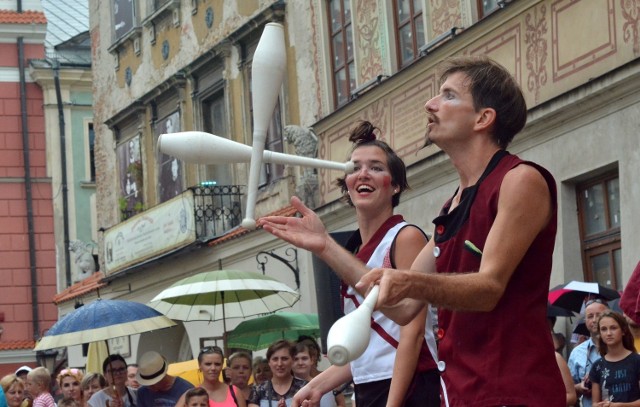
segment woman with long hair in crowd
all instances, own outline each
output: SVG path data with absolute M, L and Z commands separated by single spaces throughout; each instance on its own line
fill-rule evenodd
M 219 380 L 224 362 L 224 354 L 222 349 L 217 346 L 208 346 L 201 349 L 198 355 L 198 364 L 203 376 L 203 383 L 199 386 L 203 388 L 208 392 L 209 405 L 212 407 L 246 407 L 246 403 L 244 397 L 239 394 L 240 390 Z M 185 407 L 185 395 L 183 395 L 176 405 L 178 407 Z
M 637 353 L 634 344 L 634 338 L 625 317 L 616 312 L 609 311 L 602 314 L 598 321 L 598 327 L 599 337 L 598 341 L 599 351 L 602 356 L 592 367 L 589 376 L 592 382 L 592 401 L 594 406 L 601 407 L 640 407 L 640 357 Z

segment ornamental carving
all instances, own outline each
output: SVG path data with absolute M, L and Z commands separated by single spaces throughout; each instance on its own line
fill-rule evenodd
M 633 49 L 634 55 L 640 54 L 639 25 L 640 27 L 640 0 L 621 0 L 622 15 L 625 20 L 623 27 L 623 38 L 626 43 L 633 42 Z
M 433 35 L 434 37 L 440 35 L 454 27 L 460 27 L 462 26 L 459 9 L 459 0 L 429 0 L 430 8 L 432 11 Z
M 357 38 L 358 44 L 358 52 L 360 53 L 362 65 L 360 72 L 360 77 L 358 83 L 364 83 L 383 73 L 382 60 L 380 52 L 379 15 L 377 2 L 369 1 L 358 1 L 356 7 L 356 11 L 355 15 L 357 16 L 356 27 L 358 34 Z
M 527 13 L 525 20 L 525 42 L 527 46 L 526 51 L 526 67 L 528 72 L 527 83 L 528 90 L 533 93 L 536 105 L 539 99 L 540 88 L 546 84 L 548 78 L 546 64 L 548 53 L 548 48 L 546 36 L 547 32 L 546 5 L 539 8 L 534 8 L 532 13 Z

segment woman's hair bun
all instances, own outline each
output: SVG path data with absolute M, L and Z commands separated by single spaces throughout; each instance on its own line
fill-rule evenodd
M 350 132 L 349 140 L 353 143 L 357 144 L 369 142 L 376 140 L 375 130 L 379 129 L 368 121 L 363 121 L 359 122 L 357 126 Z

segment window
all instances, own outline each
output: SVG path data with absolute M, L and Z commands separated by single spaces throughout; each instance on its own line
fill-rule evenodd
M 500 6 L 500 2 L 504 2 L 504 0 L 477 0 L 478 8 L 479 19 L 481 19 L 492 13 L 493 11 L 497 10 Z
M 136 23 L 136 0 L 113 0 L 113 20 L 115 41 L 121 38 L 131 31 Z
M 90 182 L 95 182 L 96 177 L 95 158 L 95 133 L 93 123 L 88 123 L 88 136 L 89 156 L 90 178 Z
M 343 105 L 349 101 L 351 93 L 356 88 L 356 79 L 354 58 L 353 33 L 351 18 L 350 0 L 330 0 L 328 4 L 329 30 L 331 42 L 331 47 L 334 99 L 335 106 L 339 106 Z
M 425 37 L 422 4 L 422 0 L 395 0 L 395 13 L 394 13 L 396 20 L 398 59 L 400 69 L 406 66 L 419 57 L 419 50 L 425 43 Z
M 278 100 L 275 107 L 273 116 L 269 126 L 265 143 L 265 149 L 270 151 L 283 152 L 282 127 L 280 101 Z M 284 165 L 268 163 L 263 166 L 263 171 L 260 178 L 259 184 L 264 185 L 274 180 L 281 178 L 284 174 Z
M 578 185 L 576 190 L 577 192 L 580 233 L 586 281 L 594 281 L 605 286 L 619 290 L 623 290 L 623 284 L 621 266 L 621 235 L 619 191 L 619 180 L 617 172 L 607 174 Z
M 227 115 L 226 110 L 224 90 L 219 90 L 203 101 L 202 106 L 203 121 L 204 131 L 220 137 L 228 138 Z M 233 183 L 231 168 L 229 164 L 206 165 L 205 177 L 204 181 L 213 185 L 232 185 Z
M 179 195 L 184 191 L 183 182 L 183 165 L 180 160 L 172 156 L 167 155 L 158 151 L 158 188 L 159 202 L 164 202 Z M 167 116 L 163 119 L 158 121 L 155 127 L 156 133 L 156 140 L 160 134 L 167 133 L 174 133 L 180 131 L 180 113 L 176 111 Z
M 143 210 L 144 201 L 143 192 L 143 168 L 141 156 L 141 136 L 138 134 L 116 145 L 116 153 L 118 162 L 120 178 L 120 201 L 119 203 L 122 219 L 126 219 Z

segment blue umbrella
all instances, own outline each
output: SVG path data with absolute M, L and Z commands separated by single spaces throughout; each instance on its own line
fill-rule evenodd
M 130 301 L 98 299 L 73 311 L 52 326 L 38 343 L 34 350 L 42 350 L 70 346 L 99 341 L 146 332 L 169 327 L 176 325 L 173 321 L 147 305 Z

